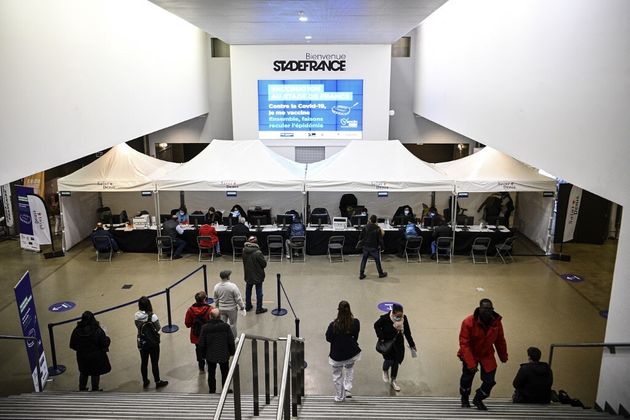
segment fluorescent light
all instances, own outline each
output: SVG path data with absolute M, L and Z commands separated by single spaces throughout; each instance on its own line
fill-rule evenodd
M 311 40 L 312 38 L 312 36 L 308 35 L 307 34 L 304 38 L 307 40 Z
M 298 13 L 299 17 L 300 18 L 298 18 L 300 22 L 306 22 L 308 21 L 308 17 L 304 15 L 304 13 L 305 12 L 301 11 Z

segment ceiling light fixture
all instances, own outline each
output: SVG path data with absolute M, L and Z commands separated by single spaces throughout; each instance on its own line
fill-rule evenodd
M 306 35 L 305 38 L 307 40 L 311 40 L 312 38 L 312 36 L 308 35 Z
M 300 22 L 306 22 L 308 21 L 308 17 L 304 15 L 304 13 L 305 12 L 301 11 L 298 13 L 299 17 L 300 18 L 298 18 Z

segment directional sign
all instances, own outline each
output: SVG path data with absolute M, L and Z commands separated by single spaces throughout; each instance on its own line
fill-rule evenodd
M 377 306 L 378 309 L 384 312 L 386 312 L 390 311 L 393 305 L 396 304 L 400 305 L 401 304 L 397 302 L 388 301 L 384 302 L 380 302 Z
M 67 311 L 73 309 L 76 305 L 74 302 L 67 301 L 56 303 L 49 306 L 48 310 L 52 312 L 62 312 Z
M 584 281 L 584 278 L 582 276 L 574 274 L 566 273 L 568 274 L 564 274 L 560 275 L 561 278 L 567 281 L 574 282 L 580 282 Z

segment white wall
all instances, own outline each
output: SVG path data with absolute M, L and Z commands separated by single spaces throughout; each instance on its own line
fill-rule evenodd
M 0 3 L 0 98 L 2 152 L 0 156 L 0 184 L 52 167 L 208 112 L 207 83 L 207 35 L 197 28 L 149 2 L 142 0 L 59 0 L 52 2 L 29 0 L 5 0 Z
M 626 161 L 630 153 L 630 117 L 630 2 L 623 0 L 559 0 L 551 2 L 542 0 L 478 0 L 474 2 L 463 0 L 450 0 L 420 25 L 416 54 L 415 112 L 450 129 L 502 151 L 522 161 L 545 170 L 603 197 L 623 205 L 630 205 L 630 172 Z M 630 294 L 630 261 L 626 257 L 630 251 L 630 221 L 624 220 L 621 228 L 606 335 L 606 341 L 630 341 L 628 298 Z M 605 356 L 601 367 L 598 404 L 608 401 L 615 409 L 619 403 L 630 408 L 628 352 L 623 355 Z
M 258 102 L 257 81 L 271 79 L 364 79 L 363 122 L 363 140 L 381 140 L 388 139 L 389 118 L 389 94 L 391 45 L 264 45 L 258 46 L 232 45 L 231 50 L 231 76 L 233 125 L 234 139 L 238 140 L 258 138 Z M 303 59 L 306 52 L 322 54 L 334 53 L 347 55 L 346 72 L 274 72 L 273 61 L 280 59 L 292 60 Z M 294 140 L 287 140 L 284 144 L 292 145 L 311 146 L 321 145 L 321 142 Z M 346 144 L 343 140 L 334 144 Z M 274 141 L 269 144 L 278 144 Z

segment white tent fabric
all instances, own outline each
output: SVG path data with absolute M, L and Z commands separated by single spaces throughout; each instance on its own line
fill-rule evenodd
M 306 191 L 368 192 L 381 191 L 404 192 L 433 191 L 453 191 L 453 182 L 437 169 L 415 157 L 397 139 L 387 141 L 355 141 L 348 144 L 344 149 L 327 159 L 313 164 L 308 165 L 306 177 Z
M 540 174 L 538 170 L 523 163 L 490 147 L 486 147 L 480 151 L 474 154 L 457 160 L 435 164 L 434 166 L 443 172 L 450 178 L 455 180 L 456 191 L 467 192 L 538 191 L 556 191 L 555 180 Z
M 113 147 L 99 159 L 67 176 L 58 179 L 58 191 L 87 191 L 98 192 L 131 191 L 154 190 L 154 180 L 158 177 L 177 168 L 179 164 L 163 161 L 146 155 L 135 150 L 126 144 L 122 143 Z
M 303 191 L 304 183 L 305 165 L 292 161 L 277 154 L 266 147 L 258 140 L 242 140 L 236 141 L 214 140 L 200 154 L 180 167 L 157 180 L 157 190 L 210 191 L 224 191 L 228 190 L 243 191 Z

